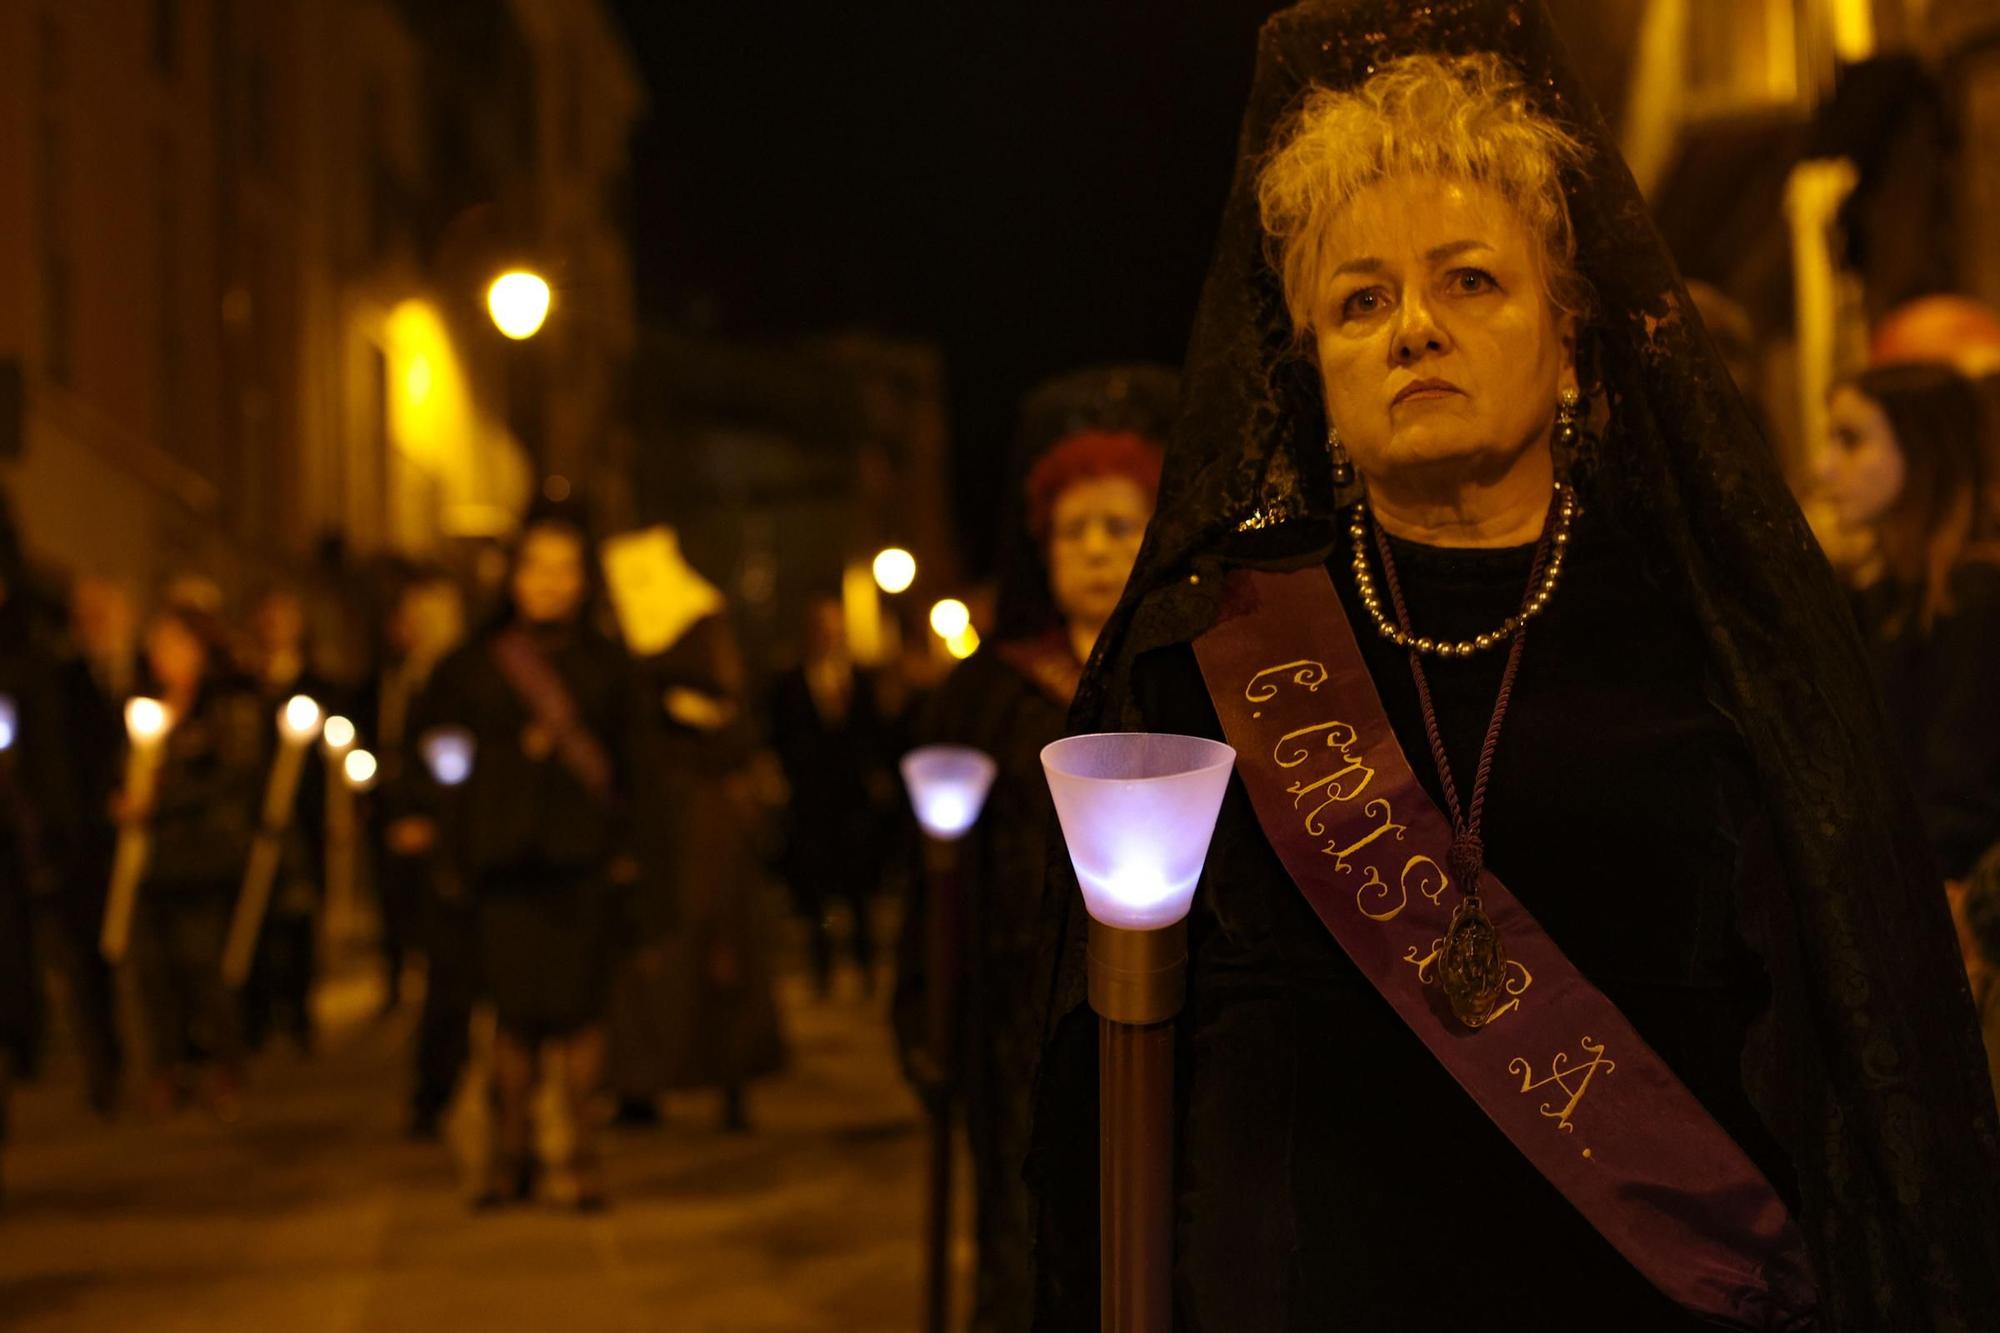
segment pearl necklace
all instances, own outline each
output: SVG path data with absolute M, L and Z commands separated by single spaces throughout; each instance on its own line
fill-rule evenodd
M 1573 491 L 1563 481 L 1555 484 L 1553 524 L 1547 561 L 1537 588 L 1518 613 L 1507 618 L 1496 630 L 1455 642 L 1410 635 L 1386 615 L 1382 597 L 1367 559 L 1367 536 L 1371 516 L 1365 502 L 1356 506 L 1350 525 L 1353 572 L 1361 598 L 1379 634 L 1399 647 L 1443 658 L 1466 658 L 1493 648 L 1511 639 L 1529 620 L 1545 609 L 1559 582 L 1577 504 Z

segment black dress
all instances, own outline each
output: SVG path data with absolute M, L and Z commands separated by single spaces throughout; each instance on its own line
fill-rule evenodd
M 1892 736 L 1915 791 L 1924 821 L 1948 879 L 1965 879 L 1983 853 L 2000 841 L 2000 689 L 1995 688 L 1996 668 L 2000 668 L 2000 563 L 1963 562 L 1950 575 L 1951 610 L 1925 631 L 1900 612 L 1908 590 L 1886 580 L 1856 594 L 1857 615 L 1883 695 Z
M 1240 784 L 1232 781 L 1196 904 L 1182 1057 L 1177 1290 L 1186 1326 L 1195 1330 L 1549 1328 L 1689 1330 L 1705 1326 L 1656 1292 L 1508 1142 L 1349 961 L 1272 854 Z M 1733 727 L 1706 695 L 1700 640 L 1689 614 L 1645 579 L 1631 550 L 1582 519 L 1558 594 L 1531 630 L 1491 778 L 1485 822 L 1489 864 L 1789 1199 L 1791 1167 L 1750 1106 L 1739 1069 L 1765 980 L 1732 920 L 1737 877 L 1770 873 L 1767 832 Z M 1519 605 L 1533 549 L 1444 550 L 1393 544 L 1417 631 L 1435 637 L 1466 638 L 1496 626 Z M 1344 542 L 1332 552 L 1332 573 L 1401 746 L 1434 801 L 1442 802 L 1406 655 L 1376 635 L 1354 593 Z M 1438 718 L 1461 793 L 1468 790 L 1505 659 L 1495 652 L 1462 661 L 1427 662 Z M 1133 687 L 1148 728 L 1220 737 L 1220 728 L 1189 647 L 1177 644 L 1139 659 Z M 1044 1234 L 1043 1259 L 1054 1260 L 1058 1234 Z
M 1037 968 L 1049 835 L 1055 815 L 1040 761 L 1041 748 L 1066 734 L 1067 703 L 1009 658 L 1006 645 L 995 642 L 953 671 L 932 702 L 922 738 L 928 742 L 969 745 L 993 757 L 999 767 L 978 823 L 966 838 L 966 970 L 960 1035 L 960 1085 L 975 1176 L 978 1265 L 974 1327 L 980 1330 L 1026 1330 L 1032 1315 L 1030 1202 L 1022 1174 L 1029 1147 L 1033 1077 L 1043 1033 L 1047 980 Z M 906 1048 L 923 1043 L 929 978 L 923 969 L 927 917 L 918 898 L 906 915 L 896 998 L 899 1034 Z M 1072 676 L 1077 669 L 1064 644 L 1061 655 Z
M 536 646 L 566 689 L 580 722 L 613 760 L 613 789 L 607 796 L 594 792 L 535 735 L 534 715 L 499 670 L 490 635 L 479 638 L 441 662 L 427 697 L 425 724 L 465 726 L 475 738 L 474 768 L 463 789 L 462 820 L 450 833 L 476 903 L 481 980 L 504 1028 L 528 1040 L 566 1036 L 598 1022 L 605 1012 L 619 927 L 618 900 L 607 875 L 626 843 L 623 795 L 631 790 L 638 742 L 647 724 L 625 655 L 619 647 L 589 629 L 531 630 Z

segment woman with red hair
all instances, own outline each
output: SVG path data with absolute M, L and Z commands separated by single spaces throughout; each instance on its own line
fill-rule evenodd
M 922 1047 L 929 979 L 921 971 L 927 928 L 921 901 L 906 916 L 895 1007 L 910 1076 L 928 1096 L 950 1089 L 963 1100 L 974 1168 L 979 1262 L 973 1327 L 983 1333 L 1028 1329 L 1031 1311 L 1028 1198 L 1021 1176 L 1028 1143 L 1030 1085 L 1042 1029 L 1040 1005 L 1047 985 L 1034 966 L 1044 916 L 1041 892 L 1052 812 L 1038 755 L 1046 744 L 1066 734 L 1069 705 L 1096 640 L 1119 600 L 1153 511 L 1162 465 L 1162 444 L 1177 397 L 1177 377 L 1163 368 L 1141 366 L 1082 372 L 1050 382 L 1028 397 L 1017 438 L 1015 512 L 1003 558 L 995 628 L 987 643 L 940 686 L 922 729 L 925 741 L 973 746 L 996 759 L 998 774 L 964 853 L 968 884 L 957 1034 L 958 1068 L 950 1071 Z

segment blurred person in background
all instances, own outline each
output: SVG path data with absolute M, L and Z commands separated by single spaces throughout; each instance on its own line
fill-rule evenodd
M 65 744 L 74 783 L 76 827 L 63 861 L 58 920 L 63 942 L 60 957 L 90 1105 L 101 1114 L 110 1114 L 117 1106 L 124 1064 L 112 970 L 103 958 L 99 943 L 117 833 L 110 807 L 120 782 L 125 743 L 122 703 L 133 691 L 137 669 L 137 617 L 128 591 L 113 579 L 82 575 L 72 583 L 68 644 L 59 675 Z
M 60 926 L 61 859 L 78 823 L 68 762 L 56 658 L 43 611 L 30 587 L 27 566 L 10 508 L 0 501 L 0 693 L 8 711 L 0 720 L 0 1150 L 4 1150 L 11 1083 L 36 1071 L 42 1049 L 44 1019 L 36 917 L 51 916 L 50 926 Z M 45 933 L 61 945 L 60 928 Z
M 2000 845 L 1983 854 L 1965 886 L 1957 915 L 1960 942 L 1979 1015 L 1996 1099 L 2000 1099 Z
M 837 902 L 845 903 L 852 915 L 852 951 L 864 995 L 873 995 L 875 958 L 872 907 L 886 860 L 890 811 L 901 803 L 890 769 L 893 759 L 874 674 L 857 666 L 849 653 L 842 604 L 836 596 L 814 597 L 807 607 L 802 661 L 774 681 L 767 711 L 771 745 L 778 757 L 789 791 L 784 871 L 795 905 L 806 923 L 815 988 L 822 997 L 831 993 L 834 963 L 829 910 Z
M 357 722 L 373 747 L 379 765 L 375 819 L 371 824 L 387 986 L 385 1009 L 394 1010 L 401 1002 L 404 974 L 410 954 L 423 948 L 426 893 L 433 831 L 423 824 L 402 822 L 421 813 L 406 807 L 412 781 L 421 784 L 424 776 L 411 725 L 412 711 L 441 659 L 464 637 L 463 601 L 453 581 L 435 571 L 405 575 L 391 598 L 383 629 L 383 661 L 356 705 Z
M 904 1064 L 922 1093 L 933 1095 L 956 1073 L 974 1169 L 978 1260 L 974 1327 L 984 1333 L 1027 1330 L 1032 1314 L 1029 1199 L 1021 1174 L 1027 1156 L 1032 1080 L 1042 1034 L 1046 979 L 1035 967 L 1052 807 L 1039 756 L 1043 747 L 1066 734 L 1067 716 L 1084 663 L 1123 590 L 1153 508 L 1178 382 L 1165 367 L 1133 366 L 1073 374 L 1042 387 L 1026 401 L 1016 449 L 1011 545 L 1004 555 L 996 632 L 946 679 L 930 706 L 917 741 L 971 746 L 994 758 L 999 767 L 980 820 L 968 836 L 957 1071 L 927 1051 L 929 913 L 922 891 L 911 894 L 903 925 L 894 1011 Z
M 273 1025 L 280 1025 L 301 1053 L 309 1052 L 314 1044 L 311 997 L 316 971 L 317 924 L 323 904 L 326 857 L 326 769 L 315 746 L 308 754 L 295 795 L 280 866 L 243 996 L 246 1047 L 260 1052 Z M 308 646 L 306 609 L 300 594 L 287 587 L 266 589 L 253 606 L 244 669 L 266 720 L 264 738 L 267 772 L 279 745 L 278 716 L 290 698 L 301 694 L 315 701 L 324 714 L 339 711 L 338 691 L 313 669 Z
M 476 956 L 472 907 L 462 879 L 442 844 L 447 824 L 453 825 L 455 790 L 435 782 L 423 756 L 428 687 L 440 663 L 463 637 L 465 615 L 460 591 L 451 579 L 432 570 L 409 577 L 394 596 L 384 635 L 387 652 L 383 667 L 356 711 L 375 748 L 379 767 L 370 823 L 389 986 L 386 1008 L 397 1006 L 407 952 L 420 949 L 425 959 L 423 1006 L 418 1022 L 410 1111 L 412 1136 L 433 1139 L 469 1055 L 468 1029 L 476 991 Z
M 544 1195 L 554 1202 L 587 1210 L 603 1205 L 603 1190 L 593 1131 L 593 1099 L 603 1080 L 606 1052 L 605 1019 L 621 908 L 615 897 L 636 877 L 628 850 L 628 822 L 648 722 L 625 652 L 592 625 L 592 551 L 581 521 L 564 508 L 531 515 L 514 550 L 504 616 L 440 664 L 426 696 L 423 726 L 463 726 L 474 738 L 475 759 L 462 791 L 464 824 L 458 852 L 474 906 L 480 975 L 498 1018 L 491 1082 L 495 1117 L 492 1161 L 478 1199 L 484 1204 L 524 1200 L 534 1193 L 537 1170 L 530 1107 L 547 1052 L 555 1055 L 572 1130 L 567 1158 L 549 1164 Z
M 1928 831 L 1948 880 L 1963 881 L 1983 852 L 2000 839 L 2000 691 L 1993 687 L 2000 664 L 2000 531 L 1986 499 L 1992 492 L 1987 418 L 1975 387 L 1949 365 L 1914 363 L 1869 369 L 1838 383 L 1829 395 L 1829 441 L 1819 457 L 1817 485 L 1843 527 L 1866 537 L 1867 558 L 1850 573 L 1856 612 L 1881 688 L 1899 755 L 1915 786 Z
M 169 604 L 149 619 L 144 636 L 141 690 L 163 702 L 171 721 L 153 794 L 148 802 L 121 788 L 113 803 L 118 819 L 147 826 L 150 850 L 133 925 L 130 962 L 136 976 L 153 1070 L 149 1099 L 155 1111 L 171 1111 L 195 1093 L 220 1117 L 233 1119 L 240 1107 L 243 1037 L 240 1005 L 221 977 L 221 955 L 231 913 L 242 880 L 261 798 L 266 731 L 271 724 L 255 694 L 230 677 L 213 621 L 199 610 Z
M 783 1067 L 784 1049 L 775 998 L 764 871 L 756 854 L 756 829 L 764 814 L 756 792 L 754 736 L 742 709 L 746 675 L 732 630 L 725 617 L 703 619 L 661 657 L 647 664 L 646 681 L 663 717 L 652 740 L 658 752 L 636 821 L 644 874 L 632 897 L 631 922 L 636 948 L 621 964 L 611 1007 L 612 1084 L 618 1098 L 620 1124 L 656 1124 L 663 1092 L 712 1088 L 719 1096 L 720 1126 L 726 1133 L 748 1130 L 748 1084 Z

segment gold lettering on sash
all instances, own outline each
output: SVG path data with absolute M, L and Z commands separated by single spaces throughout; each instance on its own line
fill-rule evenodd
M 1391 831 L 1397 840 L 1402 840 L 1407 826 L 1394 822 L 1392 809 L 1388 801 L 1378 798 L 1364 806 L 1364 814 L 1382 820 L 1379 824 L 1347 847 L 1337 847 L 1338 839 L 1332 839 L 1321 849 L 1323 854 L 1334 857 L 1336 873 L 1350 873 L 1353 867 L 1347 863 L 1351 856 Z
M 1369 910 L 1366 899 L 1370 893 L 1376 894 L 1378 902 L 1386 903 L 1392 891 L 1391 886 L 1382 878 L 1378 867 L 1372 864 L 1367 867 L 1367 878 L 1357 891 L 1357 905 L 1366 917 L 1381 923 L 1395 919 L 1408 904 L 1413 873 L 1425 868 L 1431 873 L 1417 875 L 1417 890 L 1434 905 L 1441 905 L 1442 895 L 1450 880 L 1434 859 L 1423 853 L 1416 853 L 1405 862 L 1394 891 L 1398 895 L 1395 904 L 1379 912 Z M 1426 878 L 1434 881 L 1429 887 L 1424 886 Z M 1432 959 L 1441 944 L 1440 940 L 1433 950 Z M 1405 961 L 1418 961 L 1406 954 Z
M 1516 1057 L 1509 1062 L 1509 1073 L 1521 1075 L 1522 1081 L 1520 1092 L 1526 1094 L 1553 1083 L 1570 1099 L 1556 1110 L 1553 1100 L 1541 1104 L 1540 1112 L 1545 1118 L 1554 1119 L 1560 1132 L 1574 1133 L 1572 1116 L 1586 1094 L 1593 1078 L 1600 1071 L 1607 1075 L 1615 1071 L 1616 1064 L 1605 1057 L 1606 1044 L 1594 1043 L 1587 1035 L 1581 1039 L 1581 1049 L 1591 1058 L 1582 1064 L 1572 1064 L 1567 1053 L 1557 1052 L 1551 1061 L 1551 1073 L 1539 1079 L 1534 1078 L 1534 1068 L 1525 1057 Z
M 1414 945 L 1407 947 L 1402 960 L 1417 967 L 1417 974 L 1420 984 L 1428 986 L 1436 981 L 1432 970 L 1445 942 L 1441 936 L 1432 940 L 1429 947 L 1429 952 L 1419 956 L 1419 946 Z
M 1481 1027 L 1488 1028 L 1499 1019 L 1521 1007 L 1521 998 L 1533 984 L 1532 975 L 1518 960 L 1510 958 L 1507 962 L 1506 977 L 1504 983 L 1505 992 L 1513 998 L 1495 1008 Z
M 1293 768 L 1305 762 L 1314 752 L 1310 746 L 1300 743 L 1289 759 L 1280 753 L 1289 743 L 1318 732 L 1327 732 L 1325 747 L 1338 751 L 1343 759 L 1351 759 L 1346 750 L 1358 740 L 1355 730 L 1347 723 L 1336 720 L 1297 729 L 1281 737 L 1273 746 L 1273 760 L 1281 768 Z
M 1252 703 L 1268 702 L 1278 695 L 1280 687 L 1276 682 L 1258 685 L 1265 677 L 1293 671 L 1292 682 L 1314 693 L 1328 678 L 1328 672 L 1323 663 L 1315 660 L 1303 659 L 1260 670 L 1251 678 L 1245 689 L 1245 700 Z

